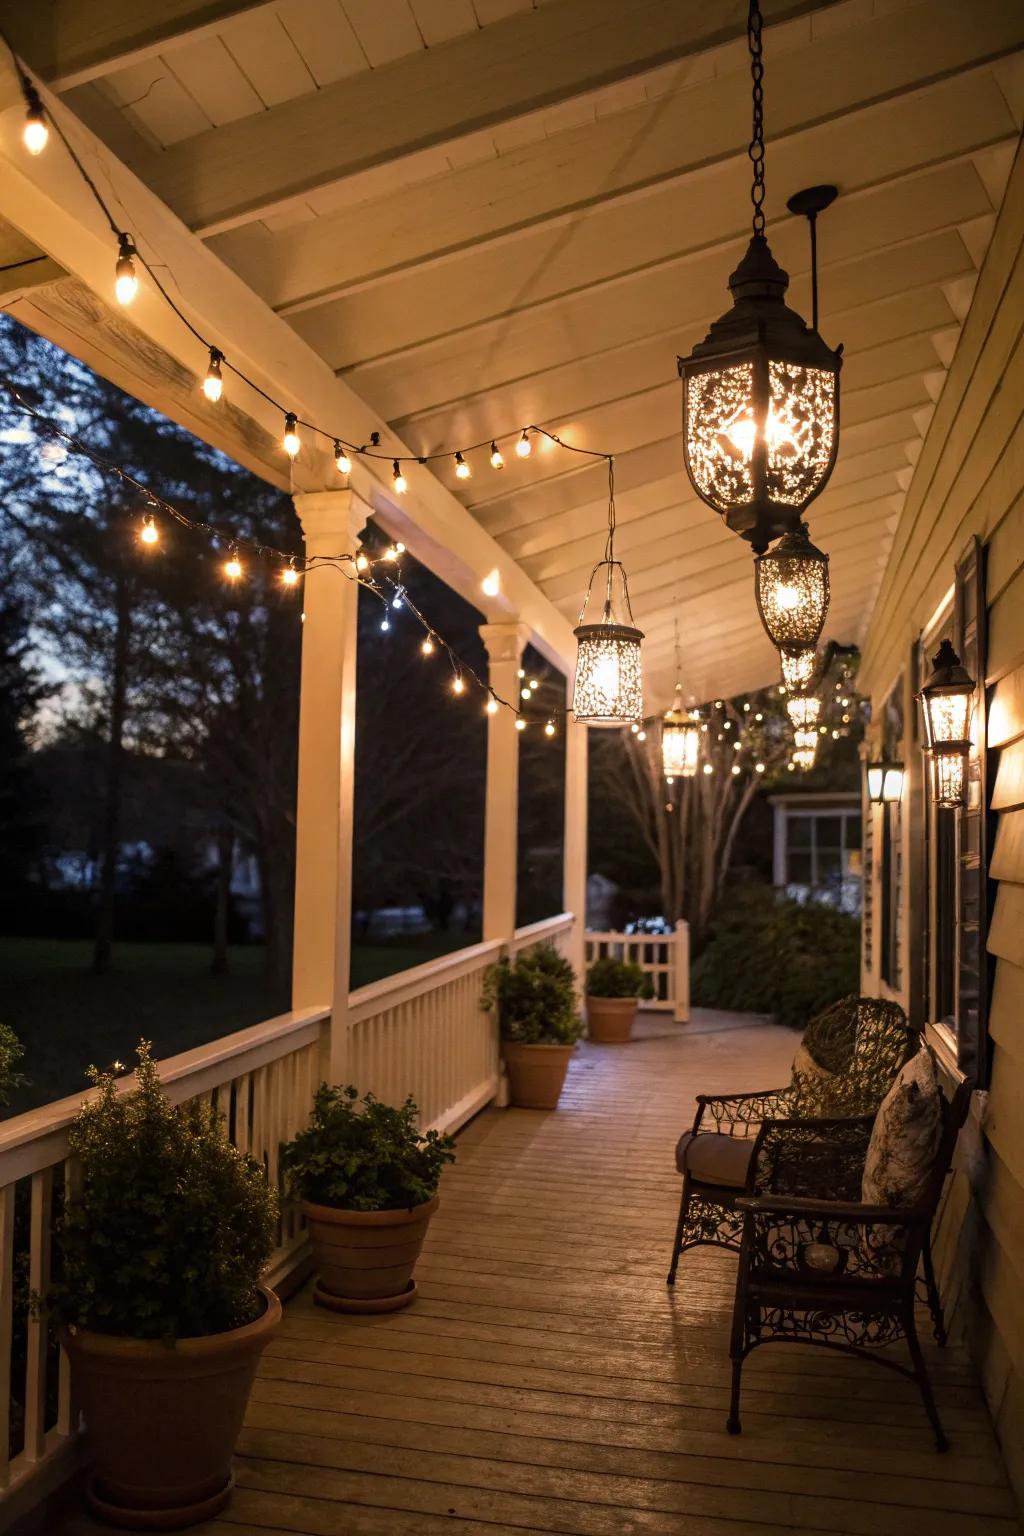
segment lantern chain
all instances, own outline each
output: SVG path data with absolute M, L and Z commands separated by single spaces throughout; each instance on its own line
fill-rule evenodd
M 764 235 L 766 221 L 763 206 L 765 195 L 765 155 L 763 109 L 764 103 L 762 37 L 763 20 L 758 0 L 751 0 L 748 17 L 748 45 L 751 57 L 752 97 L 752 137 L 748 150 L 753 170 L 751 197 L 754 211 L 752 221 L 754 236 Z

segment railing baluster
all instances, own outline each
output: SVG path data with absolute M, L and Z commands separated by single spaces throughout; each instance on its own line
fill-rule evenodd
M 30 1310 L 27 1325 L 24 1455 L 28 1462 L 39 1461 L 45 1452 L 48 1329 L 45 1316 Z M 29 1280 L 32 1294 L 44 1294 L 49 1284 L 50 1266 L 53 1167 L 48 1167 L 33 1174 L 31 1184 Z
M 11 1365 L 13 1326 L 13 1276 L 14 1260 L 15 1184 L 9 1184 L 0 1190 L 0 1488 L 6 1487 L 8 1481 L 11 1392 Z

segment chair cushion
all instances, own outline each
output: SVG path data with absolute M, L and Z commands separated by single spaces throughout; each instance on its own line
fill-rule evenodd
M 878 1110 L 865 1160 L 862 1184 L 862 1197 L 865 1203 L 898 1207 L 913 1206 L 923 1197 L 938 1149 L 942 1130 L 942 1101 L 932 1052 L 923 1045 L 902 1068 Z
M 740 1190 L 745 1188 L 755 1142 L 753 1138 L 745 1138 L 716 1133 L 699 1133 L 685 1132 L 676 1147 L 676 1166 L 680 1173 L 689 1172 L 694 1179 L 700 1182 Z

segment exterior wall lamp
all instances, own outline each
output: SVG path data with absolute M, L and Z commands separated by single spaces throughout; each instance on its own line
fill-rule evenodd
M 948 638 L 943 640 L 933 662 L 933 669 L 917 696 L 922 702 L 926 750 L 931 762 L 932 794 L 935 805 L 953 808 L 965 803 L 966 767 L 971 747 L 970 728 L 976 684 L 964 667 Z
M 899 803 L 902 797 L 904 780 L 904 768 L 903 764 L 882 760 L 868 762 L 866 766 L 867 794 L 871 804 Z

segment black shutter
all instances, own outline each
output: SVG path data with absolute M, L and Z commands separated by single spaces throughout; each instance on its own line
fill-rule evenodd
M 957 1053 L 959 1070 L 981 1085 L 986 1078 L 985 1039 L 988 1000 L 987 927 L 987 817 L 986 618 L 984 568 L 985 547 L 975 535 L 956 566 L 955 611 L 955 644 L 964 666 L 977 681 L 972 732 L 978 750 L 971 752 L 967 770 L 966 805 L 959 813 L 958 879 L 959 883 L 957 951 Z

